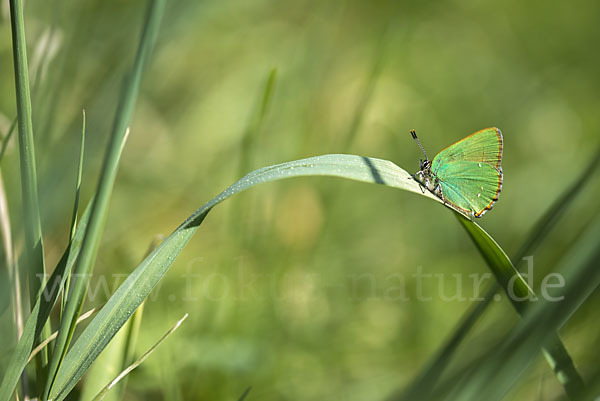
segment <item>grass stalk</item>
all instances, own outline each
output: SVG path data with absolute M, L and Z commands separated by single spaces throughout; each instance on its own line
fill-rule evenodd
M 26 45 L 22 3 L 18 0 L 10 0 L 10 6 L 16 93 L 18 130 L 23 209 L 24 218 L 25 246 L 25 259 L 30 275 L 30 292 L 31 298 L 34 302 L 41 286 L 39 277 L 45 277 L 42 237 L 37 187 L 37 178 L 33 137 L 31 100 L 29 86 Z
M 31 305 L 35 304 L 40 290 L 46 282 L 42 234 L 37 185 L 37 178 L 33 135 L 30 87 L 28 72 L 27 53 L 22 3 L 21 0 L 9 0 L 10 9 L 16 94 L 20 164 L 22 201 L 23 207 L 25 240 L 24 255 L 25 268 L 27 272 Z M 45 367 L 48 362 L 48 355 L 45 349 L 36 360 L 36 373 L 38 383 L 42 383 L 45 376 Z M 48 325 L 42 332 L 49 334 L 51 330 Z
M 456 213 L 457 218 L 470 237 L 495 276 L 497 281 L 505 292 L 515 310 L 522 316 L 535 304 L 529 300 L 536 295 L 512 264 L 508 257 L 490 236 L 475 223 Z M 569 354 L 556 332 L 546 336 L 546 342 L 542 349 L 545 357 L 570 400 L 577 400 L 585 387 L 583 380 L 577 371 Z
M 155 42 L 164 6 L 164 0 L 156 0 L 150 2 L 140 43 L 134 65 L 125 83 L 103 164 L 90 217 L 90 221 L 84 236 L 80 255 L 76 263 L 70 286 L 71 291 L 65 307 L 49 370 L 49 377 L 42 396 L 42 400 L 47 400 L 51 390 L 56 375 L 66 353 L 75 328 L 75 324 L 80 313 L 96 257 L 113 187 L 117 172 L 120 156 L 129 130 L 128 128 L 137 98 L 142 76 L 147 64 Z
M 75 189 L 75 197 L 73 207 L 70 230 L 69 233 L 69 243 L 72 242 L 76 232 L 78 211 L 79 209 L 80 191 L 84 158 L 85 140 L 85 121 L 86 123 L 85 109 L 82 112 L 82 128 L 80 146 L 80 150 Z M 70 275 L 65 282 L 62 292 L 63 295 L 61 305 L 61 316 L 66 306 L 67 296 L 69 292 Z
M 494 296 L 501 288 L 499 283 L 495 282 L 483 297 L 482 301 L 476 304 L 465 314 L 452 334 L 420 373 L 401 395 L 396 395 L 389 399 L 403 400 L 407 401 L 413 399 L 418 395 L 425 398 L 432 392 L 439 378 L 445 370 L 458 347 L 467 334 L 489 306 Z M 551 231 L 565 211 L 573 202 L 590 181 L 589 177 L 593 175 L 600 164 L 600 150 L 599 148 L 579 175 L 561 194 L 535 223 L 521 246 L 512 258 L 517 264 L 537 246 Z

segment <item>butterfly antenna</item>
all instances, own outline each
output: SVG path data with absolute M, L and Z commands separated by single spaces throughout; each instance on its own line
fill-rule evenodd
M 428 160 L 428 157 L 419 139 L 418 138 L 414 129 L 411 129 L 410 132 L 412 136 L 412 137 L 416 142 L 423 153 L 424 153 L 426 160 Z

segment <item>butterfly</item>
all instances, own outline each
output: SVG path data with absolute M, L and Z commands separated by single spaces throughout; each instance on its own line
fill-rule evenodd
M 503 175 L 501 164 L 502 159 L 503 139 L 501 131 L 497 128 L 493 127 L 478 131 L 451 145 L 441 151 L 430 161 L 414 130 L 410 131 L 413 138 L 417 143 L 425 156 L 425 160 L 420 160 L 420 169 L 412 176 L 419 184 L 441 199 L 444 203 L 467 217 L 482 217 L 484 213 L 491 209 L 497 200 L 502 187 Z

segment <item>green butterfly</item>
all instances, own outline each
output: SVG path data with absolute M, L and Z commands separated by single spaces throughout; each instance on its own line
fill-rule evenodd
M 425 155 L 425 160 L 420 160 L 420 170 L 412 176 L 422 186 L 440 198 L 443 202 L 467 217 L 481 217 L 487 211 L 491 209 L 497 200 L 502 187 L 503 175 L 501 166 L 503 142 L 501 131 L 497 128 L 491 127 L 474 133 L 446 148 L 441 151 L 430 161 L 414 130 L 410 131 L 413 138 Z

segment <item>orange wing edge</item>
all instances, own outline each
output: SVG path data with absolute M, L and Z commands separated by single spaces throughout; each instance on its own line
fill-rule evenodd
M 474 213 L 474 216 L 478 218 L 482 217 L 486 212 L 492 208 L 494 204 L 498 201 L 499 197 L 499 193 L 501 192 L 503 181 L 503 174 L 502 169 L 501 167 L 497 167 L 498 173 L 499 173 L 498 180 L 498 185 L 495 196 L 494 197 L 490 203 L 481 211 L 477 213 Z

